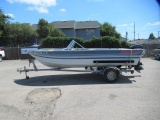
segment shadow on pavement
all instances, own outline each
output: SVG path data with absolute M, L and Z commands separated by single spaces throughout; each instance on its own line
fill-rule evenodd
M 83 85 L 100 84 L 109 84 L 103 79 L 102 75 L 97 74 L 85 73 L 86 74 L 82 73 L 84 74 L 74 74 L 56 75 L 42 76 L 32 77 L 29 79 L 23 79 L 15 80 L 14 82 L 17 84 L 27 86 L 59 86 L 76 85 Z M 116 80 L 118 81 L 112 84 L 130 84 L 134 82 L 136 81 L 134 80 L 129 80 L 132 78 L 139 77 L 141 76 L 133 76 L 135 75 L 130 76 L 126 76 L 120 75 L 118 80 Z
M 150 58 L 151 60 L 160 61 L 159 59 L 154 58 Z

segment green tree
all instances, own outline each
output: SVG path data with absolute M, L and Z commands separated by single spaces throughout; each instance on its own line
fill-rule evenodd
M 6 44 L 6 40 L 5 37 L 6 39 L 6 34 L 4 30 L 5 30 L 5 27 L 8 22 L 10 18 L 10 17 L 4 14 L 2 9 L 0 9 L 0 45 L 5 45 Z
M 155 39 L 155 37 L 153 33 L 150 33 L 148 40 L 149 39 Z
M 65 35 L 60 29 L 56 28 L 53 27 L 55 26 L 53 26 L 46 21 L 47 20 L 41 19 L 40 19 L 38 23 L 37 30 L 38 33 L 40 38 L 46 38 L 47 36 L 58 37 L 64 37 Z
M 111 25 L 111 24 L 105 22 L 105 23 L 100 25 L 100 33 L 102 37 L 107 36 L 114 37 L 119 39 L 121 36 L 116 30 L 116 27 Z
M 49 36 L 54 37 L 59 37 L 57 36 L 61 37 L 65 37 L 65 35 L 60 29 L 52 27 L 51 25 L 50 27 L 50 31 Z
M 46 38 L 49 34 L 49 25 L 47 21 L 43 19 L 40 19 L 38 23 L 37 29 L 37 33 L 38 33 L 40 38 Z
M 5 30 L 7 34 L 7 44 L 10 46 L 15 46 L 19 45 L 24 46 L 30 43 L 32 38 L 37 35 L 36 34 L 36 33 L 29 24 L 25 23 L 19 24 L 21 23 L 14 23 L 10 24 L 6 24 L 8 25 L 6 27 Z

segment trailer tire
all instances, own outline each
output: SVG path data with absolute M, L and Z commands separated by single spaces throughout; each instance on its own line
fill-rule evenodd
M 0 62 L 2 62 L 2 56 L 0 54 Z
M 109 68 L 110 69 L 106 69 L 104 72 L 104 76 L 103 74 L 105 81 L 107 81 L 108 83 L 112 83 L 116 82 L 119 76 L 119 71 L 113 68 Z

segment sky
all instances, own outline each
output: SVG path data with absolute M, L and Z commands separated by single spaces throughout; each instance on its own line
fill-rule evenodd
M 44 19 L 48 21 L 49 23 L 55 21 L 64 21 L 68 20 L 83 21 L 91 21 L 89 20 L 95 21 L 95 20 L 102 24 L 106 22 L 107 22 L 116 27 L 116 31 L 120 33 L 122 37 L 126 37 L 126 31 L 128 34 L 127 36 L 129 41 L 134 39 L 134 25 L 135 27 L 135 39 L 148 39 L 150 33 L 153 33 L 155 37 L 160 37 L 160 4 L 159 0 L 0 0 L 0 7 L 4 12 L 7 15 L 11 16 L 13 19 L 9 21 L 14 22 L 24 23 L 37 24 L 39 20 L 40 19 Z

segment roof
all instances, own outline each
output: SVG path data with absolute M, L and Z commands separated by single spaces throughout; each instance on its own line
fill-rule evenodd
M 134 40 L 136 41 L 131 41 L 128 43 L 135 44 L 142 44 L 146 41 L 148 40 Z
M 51 25 L 52 25 L 57 28 L 74 28 L 75 21 L 74 20 L 72 21 L 56 21 L 51 23 Z
M 52 25 L 56 28 L 63 29 L 67 28 L 80 29 L 84 29 L 95 28 L 99 28 L 100 26 L 100 24 L 96 21 L 81 21 L 77 22 L 73 20 L 69 21 L 57 21 L 50 23 Z M 37 24 L 33 24 L 32 27 L 35 31 L 37 28 Z
M 160 44 L 160 40 L 149 40 L 143 43 L 144 44 Z
M 128 40 L 126 38 L 122 37 L 119 38 L 122 40 Z
M 99 28 L 100 26 L 100 24 L 96 21 L 83 21 L 79 22 L 76 22 L 75 27 L 75 29 L 79 29 L 90 28 Z
M 96 21 L 83 21 L 77 22 L 73 20 L 74 21 L 58 21 L 50 23 L 54 26 L 54 27 L 63 29 L 64 28 L 72 28 L 79 29 L 92 28 L 96 28 L 100 27 L 100 24 Z
M 158 39 L 150 40 L 138 40 L 132 41 L 129 43 L 134 44 L 160 44 L 160 38 L 156 38 Z

